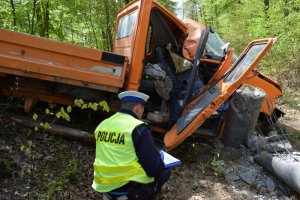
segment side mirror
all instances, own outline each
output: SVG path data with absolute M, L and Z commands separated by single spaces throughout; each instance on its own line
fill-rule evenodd
M 225 56 L 227 54 L 230 46 L 230 43 L 228 42 L 222 46 L 221 48 L 223 51 Z

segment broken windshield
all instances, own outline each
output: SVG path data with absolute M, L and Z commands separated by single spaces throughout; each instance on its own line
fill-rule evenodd
M 210 31 L 208 36 L 208 40 L 206 44 L 204 55 L 205 58 L 207 58 L 221 61 L 225 54 L 224 52 L 226 44 L 225 43 L 219 35 L 215 32 Z M 236 60 L 237 56 L 235 55 L 233 55 L 233 62 Z
M 257 57 L 263 50 L 266 47 L 267 43 L 262 43 L 264 44 L 258 44 L 254 45 L 248 50 L 246 54 L 243 55 L 243 56 L 234 67 L 234 68 L 230 73 L 225 79 L 224 82 L 227 83 L 231 83 L 235 82 L 238 78 L 240 78 L 244 72 L 248 69 Z
M 221 60 L 224 55 L 224 51 L 222 48 L 225 44 L 225 43 L 220 37 L 217 33 L 213 32 L 210 31 L 208 36 L 208 40 L 205 49 L 204 57 L 216 60 Z

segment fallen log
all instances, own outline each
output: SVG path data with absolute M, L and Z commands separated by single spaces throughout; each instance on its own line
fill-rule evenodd
M 300 194 L 300 153 L 286 154 L 278 154 L 274 155 L 269 153 L 265 151 L 264 151 L 254 158 L 255 161 L 264 168 L 275 176 L 277 177 L 292 188 L 297 192 Z
M 19 124 L 26 127 L 33 128 L 38 127 L 39 129 L 44 131 L 48 133 L 51 133 L 59 135 L 63 137 L 79 140 L 85 143 L 94 143 L 94 135 L 90 133 L 76 129 L 71 128 L 54 124 L 49 124 L 51 128 L 45 128 L 44 126 L 40 125 L 40 122 L 35 121 L 26 117 L 21 116 L 17 116 L 13 115 L 15 116 L 10 116 L 10 119 L 18 124 Z

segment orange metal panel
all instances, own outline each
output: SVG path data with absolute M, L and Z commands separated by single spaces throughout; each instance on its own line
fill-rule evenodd
M 252 73 L 248 75 L 248 77 L 244 80 L 243 80 L 242 84 L 248 84 L 261 89 L 262 90 L 266 93 L 266 96 L 263 103 L 261 111 L 267 114 L 271 117 L 274 110 L 276 106 L 276 98 L 282 95 L 282 92 L 278 84 L 275 83 L 275 82 L 261 74 L 257 71 L 253 71 Z
M 71 98 L 57 93 L 49 87 L 49 85 L 44 82 L 42 83 L 37 84 L 36 82 L 31 82 L 28 78 L 26 82 L 22 81 L 22 85 L 13 85 L 9 82 L 8 81 L 4 81 L 0 82 L 0 92 L 5 96 L 10 96 L 23 97 L 25 98 L 24 107 L 25 111 L 29 111 L 31 106 L 30 104 L 30 100 L 34 101 L 32 102 L 40 101 L 65 105 L 74 105 L 74 98 Z M 107 102 L 110 109 L 110 112 L 117 112 L 120 106 L 120 102 L 118 101 L 113 101 L 113 100 Z
M 140 22 L 140 16 L 142 16 L 142 14 L 138 14 L 138 16 L 134 25 L 132 32 L 130 36 L 124 38 L 118 39 L 115 38 L 113 52 L 116 53 L 126 56 L 129 60 L 128 67 L 126 73 L 126 82 L 124 85 L 124 89 L 138 90 L 138 85 L 130 82 L 130 78 L 133 71 L 140 70 L 137 68 L 142 68 L 142 64 L 137 64 L 132 61 L 133 59 L 133 53 L 134 49 L 138 48 L 141 52 L 140 46 L 141 45 L 136 43 L 136 35 L 140 34 L 139 33 L 139 31 L 137 34 L 138 25 Z M 119 12 L 117 16 L 115 32 L 116 34 L 119 23 L 120 19 L 126 15 L 136 10 L 139 12 L 141 1 L 134 1 L 130 3 Z
M 140 3 L 139 12 L 137 21 L 136 25 L 137 24 L 135 32 L 136 32 L 133 45 L 132 47 L 131 66 L 130 73 L 128 77 L 128 88 L 126 89 L 133 90 L 138 90 L 141 78 L 141 76 L 143 68 L 143 63 L 145 52 L 145 48 L 147 35 L 150 16 L 150 14 L 152 6 L 152 0 L 141 0 Z
M 22 70 L 28 77 L 42 78 L 45 80 L 49 80 L 57 82 L 70 82 L 76 85 L 88 87 L 90 85 L 96 89 L 112 91 L 118 91 L 118 89 L 123 87 L 127 64 L 126 60 L 123 64 L 112 63 L 103 61 L 101 61 L 103 53 L 102 51 L 62 43 L 49 40 L 28 35 L 0 29 L 0 66 L 2 66 L 2 73 L 4 72 L 9 74 L 11 73 L 3 68 L 6 68 L 13 71 L 17 69 L 20 76 Z M 40 77 L 36 76 L 40 73 Z
M 53 73 L 49 72 L 45 73 L 47 68 L 43 68 L 43 73 L 40 72 L 40 67 L 44 66 L 49 68 L 47 69 L 51 69 L 51 67 L 46 65 L 33 63 L 12 58 L 5 58 L 0 55 L 1 59 L 0 60 L 0 72 L 2 72 L 8 74 L 17 75 L 34 78 L 51 81 L 56 82 L 64 83 L 77 86 L 92 88 L 94 89 L 108 91 L 113 92 L 117 92 L 118 88 L 105 85 L 96 84 L 87 82 L 84 78 L 85 77 L 92 73 L 90 72 L 84 75 L 81 75 L 80 71 L 76 73 L 78 74 L 76 75 L 83 77 L 83 78 L 84 79 L 80 80 L 72 79 L 72 77 L 67 77 L 71 75 L 67 75 L 64 77 L 58 76 L 55 72 Z M 65 72 L 63 68 L 60 68 L 61 73 L 65 73 L 67 74 L 69 70 L 65 70 Z M 110 80 L 110 77 L 107 77 L 103 78 L 102 80 L 106 81 Z M 6 65 L 8 63 L 10 64 L 6 67 L 1 67 Z
M 139 12 L 138 17 L 134 27 L 132 35 L 128 37 L 120 39 L 115 39 L 114 52 L 123 55 L 127 56 L 130 60 L 129 67 L 127 71 L 127 83 L 124 89 L 137 90 L 139 89 L 143 68 L 145 56 L 145 51 L 146 41 L 148 30 L 151 10 L 154 8 L 158 8 L 162 15 L 169 19 L 169 23 L 170 22 L 174 23 L 184 34 L 180 37 L 184 38 L 188 33 L 187 28 L 184 23 L 177 18 L 170 12 L 163 7 L 154 0 L 142 0 L 138 1 L 134 1 L 126 6 L 117 16 L 117 22 L 116 31 L 117 29 L 120 18 L 136 10 L 140 11 Z
M 118 89 L 116 88 L 105 86 L 98 85 L 92 84 L 87 83 L 82 81 L 71 80 L 63 78 L 54 77 L 54 76 L 45 75 L 37 73 L 29 73 L 25 71 L 10 69 L 0 67 L 0 71 L 6 72 L 13 75 L 17 75 L 27 77 L 45 80 L 49 81 L 53 81 L 63 83 L 70 85 L 73 85 L 83 87 L 100 90 L 112 92 L 117 93 L 118 91 Z

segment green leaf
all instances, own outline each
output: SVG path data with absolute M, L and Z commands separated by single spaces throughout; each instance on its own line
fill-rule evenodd
M 62 116 L 61 112 L 57 112 L 56 115 L 57 120 L 58 119 Z
M 51 127 L 48 122 L 45 122 L 44 127 L 46 129 L 50 129 Z
M 63 118 L 67 121 L 69 122 L 70 121 L 70 117 L 68 113 L 67 114 L 62 106 L 60 110 L 61 114 L 62 118 Z
M 53 113 L 47 108 L 45 111 L 46 115 L 53 115 Z
M 82 105 L 81 109 L 85 109 L 89 107 L 87 106 L 89 105 L 85 104 L 83 105 Z
M 69 113 L 72 112 L 72 107 L 69 105 L 67 108 L 67 112 Z
M 89 103 L 89 106 L 88 107 L 95 111 L 97 111 L 98 107 L 98 104 L 96 103 Z
M 109 107 L 106 101 L 102 100 L 104 101 L 99 102 L 99 105 L 103 107 L 103 111 L 109 112 Z
M 39 129 L 36 125 L 34 129 L 36 131 L 36 133 Z
M 20 148 L 21 151 L 24 151 L 25 147 L 24 145 L 21 145 Z
M 81 99 L 76 99 L 74 100 L 75 106 L 80 107 L 82 107 L 84 105 L 84 101 Z
M 33 116 L 32 115 L 33 120 L 37 120 L 38 118 L 38 116 L 35 112 Z
M 33 144 L 31 140 L 28 141 L 28 145 L 30 148 Z
M 24 177 L 25 174 L 23 170 L 20 171 L 20 176 L 23 177 Z
M 25 151 L 26 154 L 29 155 L 31 154 L 31 149 L 30 148 L 26 148 Z

